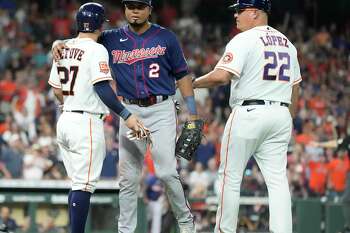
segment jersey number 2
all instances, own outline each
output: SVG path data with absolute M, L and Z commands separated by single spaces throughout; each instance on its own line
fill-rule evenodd
M 290 70 L 290 57 L 288 53 L 284 52 L 278 52 L 278 53 L 270 51 L 265 51 L 264 55 L 266 60 L 270 61 L 264 66 L 264 70 L 263 79 L 266 80 L 275 80 L 277 79 L 281 81 L 285 81 L 289 82 L 290 81 L 290 77 L 284 73 L 289 70 Z
M 73 90 L 75 83 L 75 82 L 79 68 L 78 66 L 71 66 L 69 69 L 65 67 L 61 66 L 56 68 L 60 77 L 60 79 L 62 86 L 62 94 L 65 95 L 74 95 L 74 91 Z M 64 88 L 64 87 L 68 86 L 68 90 Z M 62 77 L 60 73 L 63 73 L 63 77 Z M 72 74 L 72 75 L 69 74 L 73 73 Z M 71 75 L 71 79 L 70 77 Z
M 149 78 L 159 78 L 159 72 L 160 68 L 159 64 L 155 63 L 152 63 L 149 67 Z

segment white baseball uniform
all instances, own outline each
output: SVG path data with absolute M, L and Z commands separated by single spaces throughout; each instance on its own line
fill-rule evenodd
M 63 112 L 59 118 L 57 124 L 57 139 L 60 150 L 62 154 L 64 164 L 68 174 L 72 181 L 72 190 L 81 190 L 90 192 L 94 192 L 96 183 L 99 178 L 106 152 L 103 122 L 103 117 L 110 112 L 94 90 L 92 85 L 98 82 L 112 79 L 108 63 L 108 55 L 107 51 L 103 46 L 88 38 L 77 38 L 66 41 L 68 48 L 63 51 L 62 59 L 58 63 L 54 62 L 52 68 L 48 83 L 53 87 L 62 89 L 64 99 Z
M 215 69 L 222 69 L 234 74 L 231 84 L 230 106 L 232 107 L 232 112 L 226 124 L 221 146 L 221 162 L 219 170 L 219 177 L 221 186 L 216 223 L 215 233 L 236 233 L 237 219 L 239 207 L 240 187 L 246 165 L 250 157 L 254 156 L 261 170 L 268 188 L 270 217 L 270 231 L 276 233 L 292 233 L 291 200 L 286 172 L 287 158 L 287 147 L 290 140 L 292 128 L 292 121 L 288 106 L 291 102 L 292 87 L 301 81 L 300 69 L 297 57 L 297 51 L 290 41 L 280 32 L 269 26 L 259 26 L 243 32 L 234 37 L 227 45 L 224 55 L 218 63 Z

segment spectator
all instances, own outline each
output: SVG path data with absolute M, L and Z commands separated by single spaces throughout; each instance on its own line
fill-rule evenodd
M 117 178 L 118 174 L 118 169 L 117 171 L 118 165 L 119 157 L 117 148 L 114 148 L 108 147 L 108 142 L 106 150 L 107 148 L 106 156 L 103 163 L 101 174 L 101 179 L 113 179 Z
M 9 231 L 13 231 L 13 232 L 17 230 L 18 226 L 16 222 L 11 216 L 11 211 L 9 207 L 3 206 L 0 210 L 0 225 L 3 224 L 5 224 L 7 227 Z
M 11 173 L 7 170 L 6 165 L 2 162 L 0 162 L 0 180 L 1 178 L 5 179 L 9 179 L 12 178 Z
M 39 180 L 43 178 L 44 173 L 51 165 L 52 167 L 52 161 L 44 157 L 42 155 L 40 146 L 38 144 L 34 144 L 29 151 L 28 149 L 25 155 L 24 156 L 23 179 Z
M 61 229 L 55 225 L 55 219 L 51 217 L 48 217 L 39 227 L 38 233 L 64 233 L 63 229 Z
M 23 173 L 22 169 L 23 163 L 23 150 L 24 146 L 20 139 L 18 135 L 12 135 L 8 142 L 9 146 L 5 146 L 2 148 L 2 152 L 0 160 L 6 165 L 6 169 L 10 172 L 12 178 L 21 178 Z
M 1 108 L 2 112 L 7 114 L 10 113 L 11 109 L 11 103 L 12 99 L 15 94 L 16 86 L 15 82 L 13 80 L 13 75 L 10 69 L 6 69 L 3 75 L 3 77 L 0 81 L 0 92 Z
M 309 179 L 309 188 L 310 190 L 309 195 L 315 197 L 324 195 L 325 193 L 327 183 L 327 177 L 328 173 L 326 161 L 324 156 L 322 154 L 318 159 L 310 160 L 308 165 L 309 165 L 310 176 Z
M 209 185 L 209 179 L 208 175 L 204 170 L 203 166 L 200 162 L 196 162 L 195 165 L 195 170 L 191 172 L 189 177 L 190 193 L 190 197 L 195 198 L 202 198 L 206 197 L 207 191 L 207 189 Z
M 195 153 L 194 161 L 196 162 L 200 162 L 205 169 L 208 167 L 208 161 L 215 156 L 216 153 L 215 146 L 208 138 L 204 137 L 203 136 L 202 141 L 197 150 Z
M 146 188 L 145 193 L 148 206 L 148 211 L 150 226 L 150 233 L 161 233 L 161 228 L 162 212 L 164 200 L 164 195 L 163 186 L 160 180 L 153 174 L 149 174 L 146 178 L 145 183 Z
M 347 174 L 350 168 L 349 167 L 349 159 L 347 155 L 346 157 L 346 151 L 339 151 L 337 155 L 330 161 L 329 162 L 327 166 L 329 174 L 329 178 L 330 180 L 328 186 L 331 190 L 331 196 L 335 197 L 339 197 L 345 189 L 346 180 Z

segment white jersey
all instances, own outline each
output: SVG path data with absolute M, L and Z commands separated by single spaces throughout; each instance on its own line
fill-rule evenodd
M 100 44 L 89 38 L 75 38 L 67 41 L 66 44 L 69 47 L 63 51 L 62 59 L 58 62 L 53 62 L 53 63 L 48 83 L 53 87 L 62 89 L 64 98 L 63 110 L 66 111 L 79 110 L 92 113 L 101 113 L 105 114 L 109 113 L 109 110 L 101 100 L 93 88 L 93 84 L 106 80 L 112 80 L 108 62 L 109 59 L 107 50 Z
M 241 103 L 245 100 L 254 99 L 284 102 L 291 103 L 291 98 L 292 86 L 301 81 L 300 67 L 297 58 L 297 50 L 287 38 L 287 37 L 275 29 L 269 26 L 258 26 L 237 35 L 227 44 L 224 54 L 218 63 L 216 68 L 225 70 L 237 76 L 232 80 L 231 85 L 230 106 Z

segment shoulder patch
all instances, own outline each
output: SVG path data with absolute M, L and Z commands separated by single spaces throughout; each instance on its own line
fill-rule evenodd
M 107 63 L 108 62 L 103 61 L 105 62 L 99 62 L 100 73 L 101 72 L 107 74 L 109 71 L 109 67 Z
M 230 63 L 233 59 L 233 54 L 229 52 L 228 52 L 223 56 L 222 61 L 225 65 L 226 64 Z

